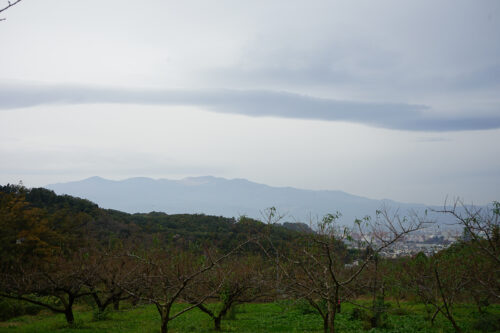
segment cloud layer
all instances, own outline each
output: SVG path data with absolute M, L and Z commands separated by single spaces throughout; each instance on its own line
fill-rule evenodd
M 97 88 L 86 86 L 56 86 L 18 85 L 0 87 L 0 109 L 11 109 L 52 104 L 100 104 L 104 103 L 158 105 L 185 105 L 198 106 L 215 112 L 237 114 L 255 117 L 273 117 L 353 122 L 375 127 L 400 130 L 421 131 L 448 131 L 479 130 L 500 128 L 500 115 L 471 116 L 472 112 L 465 116 L 448 116 L 438 115 L 427 106 L 397 103 L 373 103 L 337 100 L 285 92 L 266 90 L 134 90 L 110 88 Z

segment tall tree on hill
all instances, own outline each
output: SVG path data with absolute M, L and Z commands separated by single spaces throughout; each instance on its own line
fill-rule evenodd
M 5 269 L 14 262 L 46 261 L 52 257 L 60 254 L 63 237 L 52 227 L 49 214 L 44 209 L 32 206 L 25 198 L 27 190 L 23 187 L 9 185 L 4 187 L 0 188 L 0 228 L 2 231 L 0 238 L 1 266 Z

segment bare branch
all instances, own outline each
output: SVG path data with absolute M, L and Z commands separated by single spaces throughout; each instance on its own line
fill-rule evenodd
M 8 1 L 8 5 L 2 8 L 0 8 L 0 13 L 7 10 L 8 9 L 19 3 L 19 2 L 23 0 L 15 0 L 14 2 Z M 4 18 L 0 18 L 0 22 L 1 21 L 7 20 Z

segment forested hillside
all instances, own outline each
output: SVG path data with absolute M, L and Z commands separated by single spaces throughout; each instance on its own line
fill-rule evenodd
M 161 332 L 167 332 L 171 321 L 196 308 L 212 320 L 215 330 L 221 330 L 228 315 L 237 304 L 260 302 L 302 304 L 302 312 L 322 319 L 324 332 L 335 332 L 346 317 L 341 312 L 341 304 L 349 303 L 350 318 L 366 329 L 392 329 L 397 321 L 393 317 L 427 314 L 423 319 L 430 330 L 437 321 L 457 332 L 472 330 L 493 331 L 500 329 L 500 317 L 498 313 L 500 265 L 500 204 L 495 202 L 487 210 L 451 207 L 446 211 L 464 230 L 462 240 L 431 256 L 420 253 L 416 256 L 391 259 L 382 257 L 381 253 L 414 232 L 425 228 L 431 223 L 423 216 L 402 217 L 383 210 L 356 222 L 356 227 L 351 229 L 338 224 L 338 214 L 328 214 L 318 221 L 313 231 L 303 224 L 278 223 L 282 218 L 273 207 L 265 211 L 264 222 L 243 217 L 237 219 L 197 214 L 170 215 L 163 213 L 131 214 L 100 208 L 92 202 L 69 196 L 59 196 L 50 190 L 8 185 L 0 187 L 0 252 L 0 308 L 3 319 L 32 311 L 30 307 L 20 306 L 22 311 L 12 310 L 14 305 L 31 304 L 37 309 L 45 308 L 65 316 L 68 325 L 75 326 L 75 305 L 93 304 L 96 318 L 105 318 L 111 306 L 116 310 L 124 303 L 131 307 L 154 305 L 159 315 Z M 466 303 L 473 320 L 457 316 L 455 311 L 462 311 Z M 409 303 L 418 304 L 421 310 L 407 309 Z
M 183 245 L 209 243 L 223 249 L 229 249 L 253 234 L 261 232 L 266 225 L 262 222 L 244 217 L 238 219 L 200 214 L 175 214 L 171 215 L 160 212 L 130 214 L 114 210 L 102 209 L 90 201 L 66 195 L 56 195 L 53 191 L 42 188 L 29 189 L 16 185 L 0 186 L 0 196 L 1 228 L 5 230 L 3 246 L 25 246 L 30 248 L 52 246 L 64 248 L 76 248 L 84 242 L 97 242 L 103 245 L 110 242 L 121 242 L 139 244 L 148 247 L 152 241 L 164 243 L 174 242 Z M 300 234 L 299 230 L 305 226 L 292 223 L 288 223 L 284 226 L 279 225 L 267 226 L 273 229 L 272 233 L 278 243 L 294 241 Z

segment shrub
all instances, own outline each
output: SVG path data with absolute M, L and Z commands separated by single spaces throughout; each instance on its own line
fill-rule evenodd
M 101 321 L 109 319 L 110 314 L 111 312 L 109 308 L 107 308 L 103 311 L 101 311 L 97 308 L 94 308 L 93 311 L 92 316 L 92 320 L 95 321 Z
M 373 312 L 370 319 L 371 328 L 385 328 L 383 329 L 391 328 L 390 321 L 387 312 L 391 305 L 388 303 L 384 303 L 384 297 L 380 296 L 376 298 L 374 303 Z
M 366 310 L 359 308 L 353 308 L 350 314 L 350 319 L 353 320 L 358 320 L 363 321 L 368 320 L 369 316 Z
M 483 332 L 496 332 L 500 331 L 500 315 L 484 311 L 486 312 L 476 313 L 475 312 L 475 317 L 476 317 L 473 324 L 473 328 L 477 330 L 479 330 Z
M 21 301 L 16 300 L 4 299 L 0 299 L 0 321 L 4 321 L 18 316 L 27 315 L 35 315 L 39 313 L 42 309 L 42 307 L 32 304 Z
M 393 308 L 389 310 L 390 314 L 400 316 L 406 316 L 410 314 L 410 311 L 408 309 L 400 307 L 401 308 Z
M 299 312 L 299 313 L 304 315 L 307 314 L 312 314 L 317 313 L 315 309 L 311 306 L 309 302 L 303 299 L 301 299 L 294 303 L 294 309 Z
M 368 330 L 373 328 L 377 328 L 388 329 L 392 327 L 387 313 L 385 310 L 381 311 L 380 310 L 376 311 L 370 311 L 359 308 L 354 308 L 350 314 L 350 319 L 355 320 L 362 321 L 363 329 Z
M 371 327 L 369 328 L 379 328 L 388 329 L 392 327 L 387 312 L 383 312 L 377 311 L 371 316 L 370 321 Z

